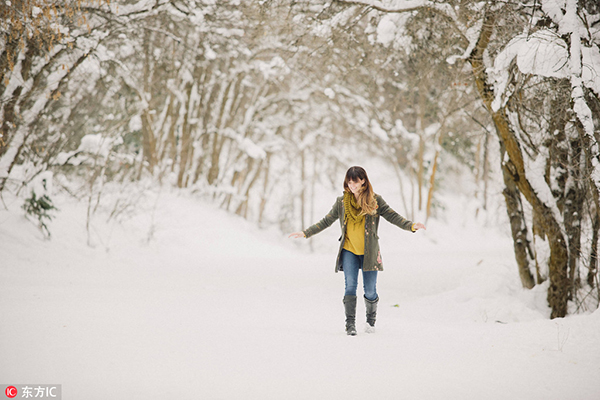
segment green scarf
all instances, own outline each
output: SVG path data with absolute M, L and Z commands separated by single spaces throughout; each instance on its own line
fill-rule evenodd
M 358 204 L 354 195 L 354 194 L 345 191 L 343 199 L 345 213 L 344 217 L 346 222 L 351 221 L 355 223 L 363 223 L 365 216 L 362 212 L 362 208 Z

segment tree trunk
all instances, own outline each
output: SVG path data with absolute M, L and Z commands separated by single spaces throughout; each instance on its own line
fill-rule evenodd
M 489 139 L 490 133 L 486 128 L 485 132 L 485 136 L 483 150 L 483 162 L 482 160 L 483 168 L 482 177 L 484 186 L 483 193 L 483 209 L 487 210 L 488 185 L 489 181 Z
M 419 142 L 417 162 L 418 162 L 417 170 L 418 204 L 418 211 L 422 211 L 422 195 L 424 175 L 424 163 L 425 143 L 424 120 L 424 109 L 425 97 L 422 92 L 423 88 L 419 85 L 418 104 L 419 104 L 418 109 L 419 109 L 417 118 L 416 127 L 417 132 L 419 136 Z
M 570 286 L 568 278 L 568 257 L 567 244 L 563 236 L 560 225 L 553 214 L 553 210 L 541 200 L 527 179 L 523 157 L 519 142 L 511 126 L 504 108 L 495 111 L 491 108 L 494 97 L 493 89 L 487 82 L 487 77 L 485 65 L 483 61 L 484 54 L 494 30 L 495 24 L 494 13 L 487 9 L 479 39 L 469 59 L 477 88 L 486 108 L 491 116 L 501 143 L 505 148 L 508 159 L 504 161 L 502 167 L 510 176 L 513 182 L 532 207 L 534 213 L 542 224 L 547 235 L 550 248 L 549 273 L 550 283 L 547 299 L 552 310 L 551 318 L 562 317 L 566 316 L 569 290 Z
M 226 138 L 222 136 L 222 129 L 225 128 L 226 115 L 230 108 L 233 100 L 231 91 L 236 82 L 236 78 L 235 77 L 230 80 L 227 83 L 223 88 L 221 93 L 221 97 L 219 102 L 220 106 L 216 118 L 214 126 L 215 126 L 217 130 L 213 135 L 213 143 L 211 155 L 211 162 L 208 174 L 208 183 L 211 185 L 215 184 L 218 178 L 220 170 L 220 160 L 222 147 Z
M 516 261 L 522 285 L 525 288 L 530 289 L 535 286 L 535 282 L 531 272 L 531 266 L 534 261 L 534 254 L 532 250 L 532 245 L 528 237 L 528 230 L 522 204 L 520 192 L 513 180 L 508 168 L 505 163 L 502 168 L 502 170 L 505 186 L 503 192 L 510 224 Z M 504 151 L 501 149 L 501 160 L 504 156 Z
M 257 166 L 251 179 L 246 185 L 245 189 L 242 193 L 244 198 L 243 202 L 239 205 L 237 211 L 236 209 L 236 214 L 243 216 L 246 220 L 248 217 L 249 201 L 250 191 L 258 179 L 262 170 L 263 160 L 260 160 Z M 246 179 L 247 180 L 249 179 L 250 165 L 248 168 L 248 173 Z
M 431 209 L 432 201 L 434 190 L 435 182 L 435 178 L 438 166 L 439 153 L 443 135 L 444 134 L 440 133 L 439 141 L 439 145 L 436 149 L 434 157 L 434 161 L 430 177 L 428 194 L 426 208 L 426 222 L 431 214 Z
M 584 198 L 582 183 L 582 165 L 585 161 L 581 143 L 578 135 L 570 140 L 570 154 L 571 162 L 569 168 L 569 172 L 570 184 L 567 188 L 564 214 L 564 221 L 569 253 L 568 256 L 569 278 L 570 282 L 569 293 L 569 299 L 576 299 L 576 292 L 581 286 L 579 271 L 579 263 L 581 252 L 581 227 L 583 214 Z
M 179 188 L 187 187 L 189 177 L 188 166 L 193 158 L 193 150 L 191 132 L 191 127 L 189 121 L 194 104 L 192 104 L 192 90 L 195 85 L 190 81 L 186 86 L 185 93 L 187 102 L 182 105 L 184 108 L 184 116 L 181 131 L 181 145 L 179 169 L 177 184 Z
M 600 226 L 600 209 L 599 205 L 600 201 L 598 197 L 598 191 L 595 187 L 592 189 L 594 193 L 593 197 L 594 197 L 595 210 L 593 218 L 593 235 L 591 244 L 590 255 L 589 268 L 587 278 L 587 282 L 589 286 L 593 288 L 595 285 L 595 278 L 597 277 L 598 267 L 598 245 Z M 600 297 L 600 290 L 599 295 Z
M 269 181 L 270 165 L 271 153 L 267 152 L 265 163 L 265 167 L 263 168 L 264 174 L 264 179 L 263 186 L 259 208 L 258 221 L 259 226 L 261 226 L 263 221 L 264 213 L 266 207 L 267 197 L 267 193 Z
M 395 170 L 398 181 L 400 192 L 400 193 L 404 208 L 404 215 L 405 215 L 410 219 L 414 219 L 414 214 L 409 207 L 407 202 L 403 185 L 403 182 L 401 174 L 401 169 L 399 161 L 396 161 L 397 162 L 393 162 L 394 170 Z M 396 159 L 397 160 L 397 156 Z
M 153 117 L 149 105 L 147 105 L 141 116 L 142 124 L 142 142 L 143 160 L 148 163 L 148 169 L 153 174 L 156 163 L 156 143 L 152 125 L 153 125 Z M 151 87 L 152 87 L 150 80 L 152 74 L 151 69 L 150 38 L 150 34 L 148 30 L 145 30 L 143 45 L 144 55 L 143 84 L 143 95 L 146 102 L 150 100 Z M 140 171 L 140 175 L 143 168 L 143 162 Z
M 302 227 L 306 226 L 305 223 L 306 202 L 305 195 L 306 189 L 305 191 L 306 184 L 305 161 L 305 151 L 303 148 L 300 153 L 301 162 L 300 166 L 301 178 L 300 183 L 301 181 L 301 188 L 300 197 L 301 205 L 300 203 L 301 225 Z M 304 139 L 304 133 L 302 133 L 301 138 L 301 143 Z

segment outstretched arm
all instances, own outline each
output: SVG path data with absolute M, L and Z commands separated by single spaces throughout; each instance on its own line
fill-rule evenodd
M 397 226 L 402 229 L 414 232 L 417 231 L 412 228 L 416 225 L 411 221 L 405 218 L 397 213 L 385 202 L 381 196 L 377 196 L 378 207 L 378 211 L 381 216 L 389 222 Z
M 414 233 L 418 230 L 422 229 L 427 230 L 423 223 L 418 222 L 414 223 L 398 214 L 385 202 L 381 196 L 378 196 L 377 200 L 378 202 L 378 210 L 379 214 L 389 222 L 401 228 L 402 229 L 409 230 Z
M 288 238 L 299 238 L 303 237 L 307 238 L 316 234 L 327 228 L 333 224 L 333 222 L 339 218 L 339 211 L 338 199 L 334 204 L 330 212 L 320 221 L 301 232 L 295 232 L 289 235 Z

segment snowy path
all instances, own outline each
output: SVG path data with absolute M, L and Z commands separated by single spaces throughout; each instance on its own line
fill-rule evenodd
M 82 206 L 62 205 L 61 215 L 52 225 L 54 237 L 50 242 L 37 239 L 35 228 L 23 220 L 16 205 L 0 213 L 0 311 L 4 321 L 0 326 L 0 383 L 62 383 L 63 399 L 366 399 L 552 399 L 591 400 L 600 398 L 600 312 L 553 321 L 545 319 L 544 290 L 529 292 L 520 289 L 508 239 L 479 230 L 452 228 L 432 223 L 426 235 L 411 235 L 382 223 L 380 233 L 386 270 L 379 275 L 378 290 L 381 298 L 376 333 L 347 337 L 343 330 L 343 275 L 333 273 L 333 253 L 320 248 L 337 244 L 337 226 L 324 233 L 316 254 L 299 251 L 291 241 L 276 239 L 220 212 L 187 199 L 165 195 L 156 217 L 155 237 L 146 245 L 139 239 L 148 232 L 142 218 L 104 235 L 111 251 L 86 247 Z M 358 314 L 361 321 L 365 306 L 359 302 Z

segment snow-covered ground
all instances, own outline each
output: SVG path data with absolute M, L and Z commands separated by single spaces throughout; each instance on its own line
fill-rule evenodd
M 52 241 L 43 240 L 37 228 L 22 216 L 21 200 L 4 197 L 8 210 L 0 209 L 0 379 L 2 384 L 62 384 L 63 399 L 419 399 L 521 399 L 592 400 L 600 398 L 600 311 L 549 321 L 544 286 L 528 292 L 520 287 L 509 236 L 466 217 L 460 198 L 446 214 L 452 216 L 445 222 L 429 221 L 427 231 L 410 234 L 381 221 L 380 233 L 385 270 L 378 278 L 380 301 L 376 333 L 347 337 L 344 331 L 343 275 L 333 273 L 339 227 L 335 225 L 315 238 L 317 252 L 309 253 L 307 241 L 290 239 L 271 231 L 259 231 L 250 224 L 187 195 L 163 193 L 147 209 L 121 224 L 102 223 L 106 216 L 97 216 L 92 228 L 92 247 L 88 246 L 85 224 L 86 206 L 59 195 L 54 199 L 60 211 L 50 226 Z M 362 325 L 365 305 L 359 303 L 358 313 Z M 394 206 L 398 199 L 385 199 Z

